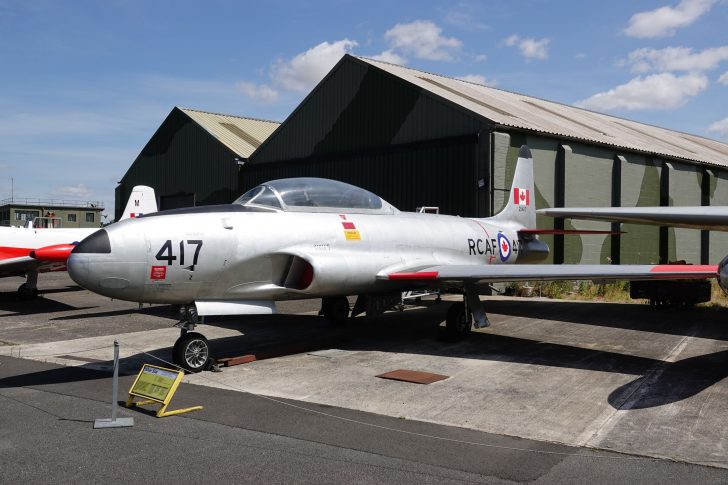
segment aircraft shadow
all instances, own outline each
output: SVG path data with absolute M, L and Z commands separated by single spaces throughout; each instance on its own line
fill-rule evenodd
M 547 320 L 555 320 L 579 324 L 682 336 L 689 336 L 717 340 L 728 340 L 728 328 L 725 324 L 726 309 L 713 307 L 698 307 L 683 309 L 675 309 L 635 303 L 602 303 L 594 304 L 582 302 L 539 300 L 490 300 L 485 297 L 484 302 L 487 313 Z
M 424 309 L 417 309 L 402 313 L 389 313 L 373 319 L 353 318 L 349 324 L 337 326 L 320 317 L 295 315 L 252 316 L 244 318 L 230 317 L 208 322 L 213 325 L 237 329 L 242 335 L 210 339 L 211 350 L 216 358 L 254 354 L 258 360 L 298 353 L 307 353 L 334 348 L 349 350 L 368 350 L 463 358 L 634 375 L 636 379 L 614 390 L 607 400 L 613 408 L 626 410 L 651 408 L 685 400 L 705 390 L 728 376 L 728 350 L 698 356 L 671 363 L 655 359 L 595 349 L 591 349 L 508 336 L 477 332 L 461 342 L 446 342 L 438 338 L 442 333 L 441 325 L 448 307 L 444 304 Z M 108 377 L 108 373 L 82 367 L 56 369 L 0 379 L 0 388 L 50 384 Z M 165 366 L 142 352 L 121 360 L 120 374 L 136 374 L 142 361 Z M 172 346 L 155 350 L 152 354 L 166 361 L 171 360 Z M 610 309 L 600 308 L 600 313 L 607 321 Z
M 28 387 L 55 384 L 69 383 L 109 378 L 109 373 L 101 370 L 93 369 L 83 366 L 75 367 L 63 367 L 0 378 L 0 388 L 7 388 Z
M 84 289 L 77 285 L 71 285 L 61 288 L 51 288 L 39 290 L 40 295 L 50 294 L 63 293 L 79 291 L 83 291 Z
M 0 310 L 11 312 L 5 315 L 0 315 L 0 318 L 21 315 L 31 315 L 45 313 L 54 313 L 89 309 L 94 307 L 89 306 L 83 307 L 78 307 L 70 305 L 50 299 L 39 297 L 32 301 L 22 301 L 18 300 L 5 302 L 0 299 Z
M 165 318 L 170 318 L 168 319 L 177 321 L 177 315 L 173 312 L 171 310 L 169 306 L 164 305 L 162 306 L 148 306 L 141 309 L 136 308 L 132 308 L 92 313 L 88 313 L 81 315 L 71 315 L 54 317 L 49 319 L 51 321 L 63 321 L 67 320 L 72 321 L 79 320 L 121 316 L 139 313 L 142 314 Z

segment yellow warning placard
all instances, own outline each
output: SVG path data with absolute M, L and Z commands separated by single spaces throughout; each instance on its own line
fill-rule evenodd
M 184 373 L 181 371 L 177 371 L 147 364 L 144 364 L 132 387 L 129 392 L 129 394 L 153 400 L 161 403 L 165 402 L 171 391 L 176 388 Z
M 361 240 L 360 232 L 357 230 L 346 230 L 344 231 L 346 240 Z

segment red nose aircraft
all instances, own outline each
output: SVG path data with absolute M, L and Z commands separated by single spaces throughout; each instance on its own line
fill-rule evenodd
M 40 225 L 32 222 L 28 227 L 0 227 L 0 277 L 19 276 L 26 276 L 26 281 L 18 289 L 19 298 L 27 300 L 35 298 L 38 293 L 37 284 L 38 272 L 61 271 L 66 270 L 66 261 L 77 243 L 98 230 L 98 228 L 56 228 L 53 223 Z M 135 218 L 146 213 L 156 212 L 157 208 L 154 190 L 146 186 L 135 186 L 121 219 Z

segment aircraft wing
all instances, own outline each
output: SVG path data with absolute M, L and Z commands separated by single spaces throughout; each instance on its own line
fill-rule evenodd
M 615 222 L 627 222 L 665 226 L 669 226 L 709 230 L 728 231 L 728 206 L 705 206 L 677 207 L 671 206 L 669 207 L 629 207 L 595 208 L 551 208 L 537 210 L 538 214 L 559 218 L 568 218 Z
M 570 280 L 641 280 L 664 279 L 706 279 L 718 277 L 718 265 L 577 265 L 517 264 L 515 265 L 443 265 L 426 267 L 411 271 L 389 273 L 378 277 L 389 281 L 430 283 L 445 282 L 457 284 L 525 281 Z
M 29 256 L 20 257 L 4 259 L 0 260 L 0 277 L 24 275 L 26 272 L 37 269 L 45 263 Z

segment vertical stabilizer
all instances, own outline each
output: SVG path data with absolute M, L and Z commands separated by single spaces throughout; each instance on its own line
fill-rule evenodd
M 140 185 L 133 188 L 122 216 L 120 220 L 138 217 L 142 215 L 157 212 L 157 206 L 155 193 L 153 188 Z
M 533 161 L 531 152 L 527 145 L 523 145 L 520 149 L 513 181 L 506 206 L 500 213 L 490 219 L 501 224 L 510 224 L 518 227 L 531 229 L 536 227 L 535 192 L 534 188 L 533 165 Z

